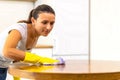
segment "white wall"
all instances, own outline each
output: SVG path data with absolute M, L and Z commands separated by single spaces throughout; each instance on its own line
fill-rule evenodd
M 33 7 L 33 2 L 21 1 L 2 1 L 4 0 L 0 1 L 0 32 L 10 25 L 15 23 L 20 20 L 27 19 L 30 11 Z
M 91 23 L 90 27 L 91 33 L 91 59 L 95 59 L 110 60 L 120 60 L 120 8 L 119 10 L 120 6 L 120 0 L 91 0 L 91 16 L 90 14 L 91 20 L 90 19 Z

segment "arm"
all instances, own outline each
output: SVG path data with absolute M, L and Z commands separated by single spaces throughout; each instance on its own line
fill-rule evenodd
M 21 39 L 22 38 L 20 32 L 16 30 L 12 30 L 8 36 L 5 43 L 3 51 L 5 57 L 13 59 L 16 61 L 22 61 L 34 63 L 38 62 L 43 63 L 54 63 L 59 61 L 57 60 L 55 60 L 50 58 L 39 56 L 35 54 L 29 52 L 25 52 L 21 50 L 16 49 L 16 47 L 18 43 Z
M 3 49 L 3 53 L 5 57 L 13 59 L 16 61 L 24 60 L 25 54 L 25 52 L 20 50 L 16 49 L 16 47 L 18 44 L 18 43 L 21 39 L 22 38 L 20 32 L 16 30 L 12 30 L 9 34 L 5 42 L 4 48 Z

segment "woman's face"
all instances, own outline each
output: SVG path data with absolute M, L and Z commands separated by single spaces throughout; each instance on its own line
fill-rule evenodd
M 37 34 L 37 35 L 41 36 L 39 35 L 43 36 L 47 36 L 49 34 L 53 27 L 55 20 L 55 15 L 51 13 L 43 12 L 45 13 L 40 13 L 36 21 L 35 19 L 32 20 L 32 24 L 34 24 L 34 27 Z

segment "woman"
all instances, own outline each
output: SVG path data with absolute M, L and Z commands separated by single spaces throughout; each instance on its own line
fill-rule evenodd
M 60 61 L 49 58 L 39 56 L 32 53 L 30 53 L 31 49 L 36 45 L 37 41 L 40 36 L 47 36 L 53 28 L 53 27 L 55 20 L 55 13 L 53 9 L 48 5 L 43 4 L 41 5 L 40 5 L 31 11 L 29 16 L 28 20 L 25 21 L 25 20 L 20 21 L 17 23 L 8 27 L 7 29 L 0 34 L 0 43 L 1 41 L 0 48 L 0 80 L 5 80 L 7 72 L 7 68 L 9 64 L 13 61 L 21 61 L 35 63 L 55 63 Z

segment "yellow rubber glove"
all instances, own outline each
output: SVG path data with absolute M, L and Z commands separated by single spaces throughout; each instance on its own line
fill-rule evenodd
M 51 64 L 59 62 L 59 60 L 51 59 L 53 58 L 42 57 L 38 55 L 28 52 L 25 52 L 25 59 L 24 60 L 25 62 L 38 63 L 38 62 L 43 64 L 44 63 L 50 63 Z
M 20 78 L 18 77 L 13 76 L 13 80 L 20 80 Z

